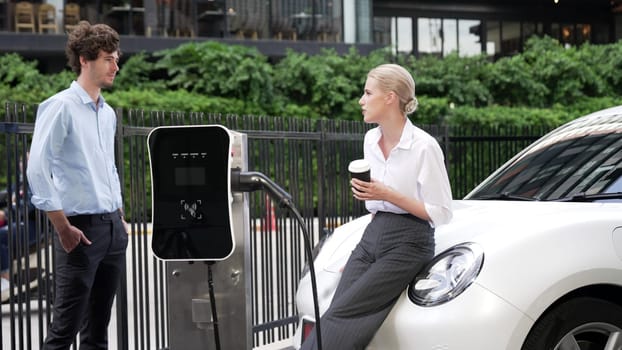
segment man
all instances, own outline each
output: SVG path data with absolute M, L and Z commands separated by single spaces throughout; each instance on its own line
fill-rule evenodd
M 111 314 L 111 309 L 121 273 L 125 268 L 125 251 L 128 243 L 126 225 L 123 217 L 120 183 L 114 160 L 114 140 L 117 116 L 101 95 L 101 89 L 111 87 L 119 67 L 119 36 L 111 27 L 101 24 L 91 25 L 83 20 L 69 35 L 66 50 L 69 65 L 78 76 L 69 88 L 56 94 L 40 104 L 37 114 L 27 171 L 27 175 L 31 186 L 33 204 L 46 213 L 57 233 L 54 237 L 55 261 L 55 295 L 52 321 L 43 349 L 68 349 L 80 331 L 80 349 L 104 349 L 108 348 L 107 329 Z

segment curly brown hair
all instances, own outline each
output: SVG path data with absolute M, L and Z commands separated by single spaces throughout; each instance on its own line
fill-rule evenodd
M 99 54 L 100 50 L 108 53 L 117 52 L 120 56 L 119 41 L 120 41 L 118 33 L 112 28 L 105 24 L 96 24 L 92 25 L 87 21 L 80 21 L 77 27 L 70 32 L 66 46 L 65 52 L 68 60 L 68 64 L 74 72 L 80 75 L 81 71 L 80 56 L 90 61 L 96 60 Z

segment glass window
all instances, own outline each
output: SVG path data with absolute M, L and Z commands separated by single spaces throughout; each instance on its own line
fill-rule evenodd
M 337 42 L 341 40 L 342 34 L 342 28 L 341 24 L 343 21 L 343 15 L 340 1 L 322 0 L 319 4 L 318 17 L 317 24 L 318 38 L 325 41 Z
M 579 45 L 590 41 L 591 33 L 591 26 L 588 24 L 577 24 L 576 27 L 575 36 L 576 40 L 574 44 Z
M 482 53 L 481 44 L 481 33 L 480 35 L 481 22 L 477 20 L 459 20 L 459 52 L 460 56 L 469 56 L 478 55 Z
M 442 38 L 443 56 L 447 55 L 458 50 L 458 33 L 457 24 L 455 19 L 443 19 Z
M 515 54 L 519 52 L 521 48 L 521 41 L 520 22 L 509 21 L 511 22 L 502 22 L 502 27 L 501 34 L 502 36 L 501 51 L 503 55 L 510 55 Z
M 592 29 L 592 33 L 591 42 L 595 44 L 605 44 L 610 42 L 609 35 L 609 29 L 607 24 L 605 23 L 595 23 Z
M 441 27 L 442 23 L 440 18 L 419 18 L 417 22 L 417 32 L 418 45 L 417 49 L 419 53 L 441 55 L 442 51 L 442 44 Z
M 562 24 L 560 28 L 560 35 L 561 33 L 560 42 L 563 44 L 567 45 L 571 45 L 575 42 L 574 37 L 574 26 L 570 24 Z
M 615 180 L 611 186 L 607 189 L 606 193 L 615 193 L 622 192 L 622 170 L 617 172 L 617 180 Z
M 373 39 L 372 7 L 370 0 L 357 0 L 355 3 L 356 8 L 357 42 L 360 43 L 371 43 Z
M 383 45 L 384 46 L 391 46 L 391 17 L 374 17 L 373 23 L 374 23 L 373 37 L 374 43 Z
M 495 56 L 499 54 L 501 49 L 501 37 L 500 22 L 496 21 L 485 21 L 486 35 L 486 51 L 487 55 L 491 56 Z
M 524 43 L 532 36 L 536 34 L 536 24 L 532 22 L 523 22 L 522 27 L 522 43 Z
M 393 22 L 391 34 L 391 39 L 392 45 L 396 48 L 398 52 L 404 52 L 409 53 L 413 51 L 413 43 L 412 22 L 412 18 L 402 17 L 393 18 Z
M 550 35 L 551 37 L 556 39 L 561 40 L 561 27 L 559 23 L 552 23 L 551 26 L 551 30 Z

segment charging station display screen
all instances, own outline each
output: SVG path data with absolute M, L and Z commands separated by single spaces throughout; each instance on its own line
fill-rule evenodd
M 179 167 L 175 169 L 175 184 L 178 186 L 206 186 L 206 175 L 207 169 L 204 167 Z
M 234 245 L 230 203 L 230 173 L 231 137 L 227 129 L 221 126 L 211 126 L 159 127 L 152 130 L 148 139 L 152 179 L 153 215 L 152 250 L 157 257 L 164 260 L 221 260 L 233 253 Z

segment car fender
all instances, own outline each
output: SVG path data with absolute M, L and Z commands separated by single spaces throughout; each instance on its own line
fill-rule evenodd
M 576 203 L 564 203 L 562 208 L 557 209 L 563 203 L 531 203 L 533 208 L 547 214 L 530 220 L 519 219 L 508 223 L 505 234 L 501 235 L 488 234 L 476 240 L 485 251 L 485 262 L 476 283 L 505 299 L 533 319 L 537 319 L 549 306 L 562 296 L 582 287 L 600 284 L 612 284 L 622 287 L 622 262 L 613 244 L 614 232 L 622 223 L 619 213 L 622 212 L 622 205 L 607 205 Z

